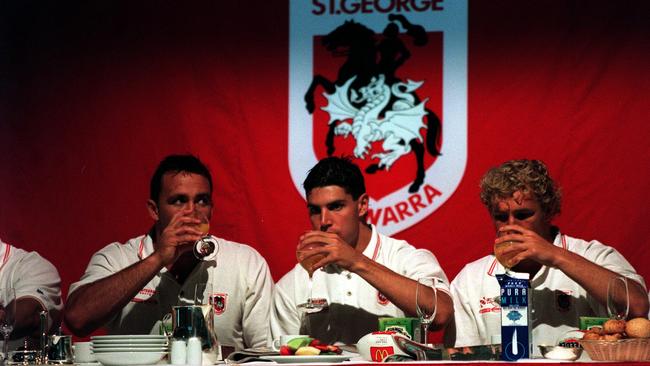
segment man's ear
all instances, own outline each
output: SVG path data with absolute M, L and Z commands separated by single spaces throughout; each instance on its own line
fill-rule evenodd
M 159 216 L 157 204 L 153 200 L 149 199 L 148 201 L 147 199 L 147 209 L 151 218 L 155 221 L 159 221 Z
M 359 217 L 363 217 L 368 213 L 369 197 L 367 193 L 363 193 L 358 199 L 358 207 Z

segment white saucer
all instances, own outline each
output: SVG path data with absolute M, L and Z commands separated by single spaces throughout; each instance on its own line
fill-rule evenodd
M 303 356 L 289 355 L 285 356 L 279 355 L 281 356 L 262 356 L 259 358 L 274 361 L 278 363 L 316 363 L 320 362 L 327 363 L 336 363 L 345 361 L 350 359 L 352 357 L 349 355 L 325 355 Z

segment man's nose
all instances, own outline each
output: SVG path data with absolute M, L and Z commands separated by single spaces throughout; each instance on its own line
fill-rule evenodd
M 327 231 L 327 230 L 331 225 L 331 216 L 329 212 L 329 211 L 325 209 L 321 211 L 320 220 L 320 231 Z
M 192 202 L 188 202 L 184 205 L 183 210 L 186 211 L 194 211 L 196 207 L 195 207 L 196 205 Z
M 512 213 L 510 213 L 509 212 L 508 217 L 507 223 L 510 225 L 511 225 L 515 224 L 517 220 L 516 219 Z

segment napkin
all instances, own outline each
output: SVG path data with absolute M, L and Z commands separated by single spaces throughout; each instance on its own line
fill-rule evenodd
M 226 363 L 235 363 L 258 362 L 271 362 L 270 360 L 259 358 L 262 356 L 270 356 L 279 355 L 279 352 L 271 348 L 267 347 L 258 347 L 256 348 L 249 348 L 239 351 L 232 352 L 226 359 Z
M 438 360 L 442 359 L 442 349 L 435 349 L 427 346 L 410 340 L 404 337 L 394 337 L 396 346 L 407 355 L 399 354 L 388 355 L 382 362 L 398 362 L 411 361 Z

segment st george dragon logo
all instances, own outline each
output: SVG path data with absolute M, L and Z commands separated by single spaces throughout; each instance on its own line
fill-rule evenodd
M 450 197 L 462 179 L 467 158 L 467 5 L 465 1 L 445 2 L 443 6 L 413 1 L 404 2 L 369 3 L 364 7 L 353 7 L 353 2 L 290 1 L 289 163 L 292 179 L 300 194 L 305 195 L 300 186 L 308 171 L 318 160 L 327 156 L 350 156 L 363 169 L 370 198 L 369 222 L 375 224 L 381 232 L 389 235 L 414 225 L 432 213 Z

